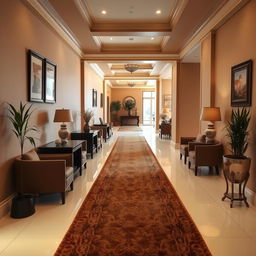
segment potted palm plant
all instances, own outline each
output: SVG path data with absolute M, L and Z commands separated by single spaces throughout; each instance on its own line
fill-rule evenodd
M 227 135 L 229 140 L 229 144 L 232 154 L 226 155 L 225 154 L 223 158 L 224 162 L 224 174 L 226 179 L 227 185 L 227 189 L 224 195 L 223 200 L 227 197 L 231 199 L 231 208 L 233 200 L 244 200 L 247 206 L 246 198 L 244 194 L 244 189 L 247 181 L 249 177 L 249 174 L 251 159 L 250 157 L 244 155 L 247 149 L 248 145 L 248 134 L 249 136 L 248 128 L 250 120 L 250 111 L 246 108 L 239 109 L 239 108 L 231 112 L 231 118 L 226 127 Z M 239 183 L 239 198 L 234 198 L 233 187 L 234 183 Z M 228 193 L 228 179 L 232 184 L 232 194 L 231 197 Z M 243 182 L 243 195 L 241 189 L 241 185 Z
M 12 130 L 18 139 L 20 144 L 21 156 L 23 153 L 24 145 L 27 139 L 35 148 L 35 139 L 27 134 L 33 131 L 37 131 L 37 128 L 34 126 L 30 127 L 28 124 L 32 113 L 33 113 L 33 110 L 31 110 L 32 105 L 29 106 L 20 102 L 19 108 L 16 109 L 12 104 L 8 103 L 9 108 L 8 109 L 10 115 L 8 117 L 11 122 L 13 126 Z

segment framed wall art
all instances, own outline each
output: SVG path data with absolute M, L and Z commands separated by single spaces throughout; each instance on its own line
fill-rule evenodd
M 56 76 L 57 68 L 55 64 L 46 59 L 45 62 L 45 94 L 44 101 L 47 103 L 52 103 L 52 104 L 56 102 Z
M 29 98 L 28 101 L 33 102 L 44 102 L 44 58 L 42 57 L 38 54 L 30 50 L 28 52 L 28 80 L 29 84 L 28 89 Z
M 101 93 L 100 96 L 100 107 L 102 108 L 104 104 L 104 100 L 103 93 Z
M 97 107 L 97 90 L 93 89 L 92 92 L 92 107 Z
M 244 62 L 232 67 L 231 70 L 231 105 L 232 107 L 247 106 L 251 106 L 252 88 L 252 60 L 247 60 L 249 61 Z

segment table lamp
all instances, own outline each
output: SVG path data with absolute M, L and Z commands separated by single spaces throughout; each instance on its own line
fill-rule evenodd
M 214 127 L 214 122 L 217 121 L 221 121 L 220 107 L 205 107 L 202 109 L 201 118 L 199 118 L 203 121 L 209 121 L 207 129 L 205 130 L 206 140 L 207 143 L 213 143 L 216 135 L 216 131 Z
M 61 127 L 58 133 L 59 136 L 61 140 L 62 145 L 63 144 L 67 143 L 67 141 L 69 133 L 66 126 L 65 122 L 72 122 L 73 120 L 71 113 L 72 112 L 68 109 L 56 109 L 54 118 L 54 122 L 62 122 Z
M 160 115 L 161 120 L 162 118 L 162 122 L 165 122 L 166 118 L 170 117 L 169 116 L 169 109 L 167 108 L 163 108 L 162 113 Z

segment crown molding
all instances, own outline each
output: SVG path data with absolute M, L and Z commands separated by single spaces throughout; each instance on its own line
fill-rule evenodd
M 90 63 L 89 65 L 97 74 L 99 76 L 103 79 L 104 79 L 104 73 L 96 63 Z
M 181 59 L 193 48 L 204 39 L 206 35 L 210 32 L 215 30 L 221 26 L 223 24 L 230 18 L 247 3 L 251 0 L 230 0 L 228 1 L 227 1 L 210 17 L 205 22 L 193 35 L 188 41 L 183 48 L 180 53 L 180 57 Z
M 56 13 L 53 13 L 53 11 L 48 1 L 34 0 L 23 0 L 23 2 L 27 5 L 32 8 L 36 15 L 41 18 L 49 24 L 59 35 L 82 59 L 84 55 L 82 51 L 78 42 L 68 29 L 64 26 L 64 22 L 58 18 L 56 17 Z
M 83 18 L 90 26 L 91 28 L 94 24 L 94 23 L 90 15 L 87 7 L 83 0 L 74 0 L 75 4 L 77 7 Z
M 160 46 L 161 44 L 161 50 L 163 50 L 163 49 L 169 40 L 170 38 L 170 36 L 164 36 L 162 40 Z
M 172 28 L 173 29 L 179 20 L 186 6 L 189 1 L 187 0 L 178 0 L 177 3 L 177 5 L 173 14 L 172 15 L 171 21 L 170 24 Z
M 117 54 L 113 53 L 111 54 L 85 54 L 83 60 L 88 61 L 86 62 L 105 61 L 137 61 L 135 60 L 142 61 L 150 60 L 153 61 L 157 60 L 159 61 L 163 60 L 168 61 L 174 61 L 179 59 L 181 57 L 177 54 L 130 54 Z

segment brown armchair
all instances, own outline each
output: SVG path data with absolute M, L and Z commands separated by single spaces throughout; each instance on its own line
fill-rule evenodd
M 74 174 L 72 164 L 72 154 L 45 154 L 37 155 L 35 151 L 31 151 L 23 155 L 23 159 L 20 157 L 16 158 L 15 163 L 15 181 L 16 191 L 19 193 L 43 194 L 44 193 L 61 193 L 62 204 L 65 204 L 65 193 L 69 188 L 73 191 L 73 186 Z
M 160 130 L 159 135 L 162 139 L 163 134 L 164 135 L 168 135 L 169 139 L 171 136 L 171 123 L 161 123 L 159 126 Z
M 223 150 L 223 146 L 221 143 L 213 144 L 206 144 L 194 142 L 189 142 L 188 152 L 189 156 L 189 167 L 190 169 L 192 165 L 195 169 L 195 176 L 197 176 L 198 168 L 198 166 L 209 166 L 210 168 L 214 166 L 216 171 L 217 175 L 219 175 L 219 167 L 222 163 Z
M 181 137 L 180 140 L 180 158 L 181 160 L 183 155 L 184 157 L 184 162 L 186 165 L 186 160 L 188 156 L 188 143 L 194 141 L 195 141 L 196 137 Z

